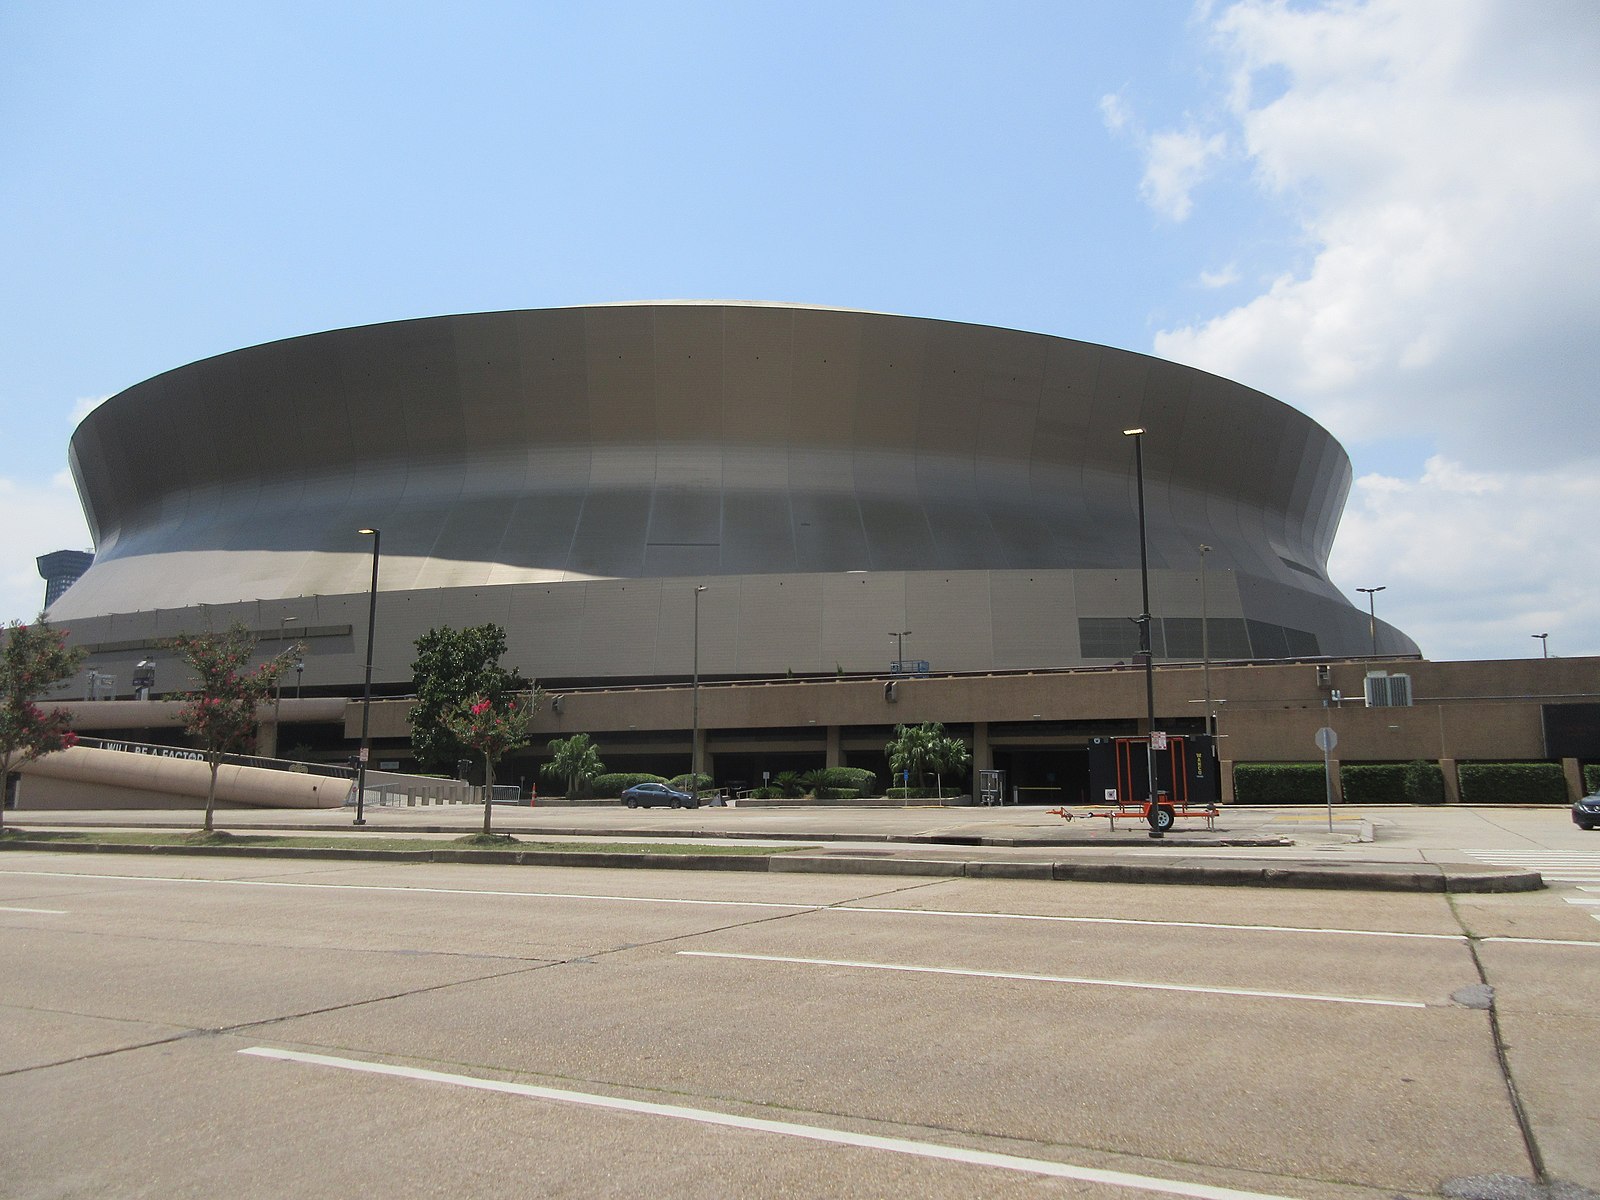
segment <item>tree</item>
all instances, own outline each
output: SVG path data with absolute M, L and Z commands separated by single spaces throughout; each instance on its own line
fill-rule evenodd
M 268 699 L 279 676 L 293 660 L 298 648 L 292 646 L 251 670 L 247 667 L 258 646 L 253 633 L 237 622 L 223 633 L 184 634 L 170 640 L 169 646 L 183 654 L 198 677 L 198 685 L 179 715 L 188 733 L 200 740 L 211 769 L 203 829 L 212 832 L 218 770 L 224 754 L 242 747 L 254 733 L 257 723 L 257 708 Z
M 922 788 L 926 774 L 963 776 L 970 762 L 970 752 L 962 740 L 949 735 L 941 724 L 936 722 L 917 726 L 896 725 L 894 738 L 885 749 L 892 772 L 898 777 L 908 773 L 916 780 L 915 787 Z
M 485 698 L 496 703 L 505 695 L 530 689 L 530 683 L 498 665 L 506 650 L 505 629 L 491 623 L 458 630 L 447 626 L 431 629 L 414 643 L 418 653 L 412 667 L 417 699 L 408 713 L 413 754 L 426 769 L 453 773 L 457 761 L 472 749 L 451 731 L 450 720 L 478 699 Z
M 0 829 L 4 820 L 4 802 L 12 772 L 44 755 L 72 746 L 76 741 L 67 709 L 40 709 L 36 699 L 72 680 L 87 653 L 83 648 L 66 648 L 64 633 L 51 629 L 42 613 L 32 626 L 10 621 L 0 656 Z
M 566 739 L 553 739 L 547 745 L 553 756 L 552 761 L 541 766 L 541 772 L 563 783 L 567 798 L 584 795 L 597 777 L 605 773 L 606 768 L 588 734 L 579 732 Z
M 529 740 L 529 726 L 543 696 L 535 689 L 525 693 L 506 693 L 496 697 L 485 695 L 474 696 L 457 711 L 446 716 L 446 724 L 453 736 L 462 744 L 483 757 L 485 768 L 484 836 L 490 835 L 495 765 L 504 754 L 526 745 Z

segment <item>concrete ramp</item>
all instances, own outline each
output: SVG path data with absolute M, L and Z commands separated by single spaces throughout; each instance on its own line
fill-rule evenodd
M 204 808 L 211 770 L 204 760 L 104 749 L 79 745 L 46 756 L 22 768 L 17 795 L 17 810 L 116 809 L 179 809 Z M 220 807 L 307 809 L 340 807 L 350 792 L 350 780 L 346 778 L 224 763 L 218 770 L 216 803 Z

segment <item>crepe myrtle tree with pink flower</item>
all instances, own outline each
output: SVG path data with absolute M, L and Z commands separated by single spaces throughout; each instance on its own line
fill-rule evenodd
M 42 613 L 31 626 L 14 620 L 7 625 L 0 653 L 0 830 L 4 819 L 4 797 L 13 771 L 45 755 L 74 745 L 77 739 L 70 727 L 71 715 L 65 708 L 42 709 L 36 701 L 70 682 L 86 655 L 84 648 L 66 648 L 64 631 L 52 630 Z
M 211 834 L 218 772 L 223 755 L 247 745 L 258 724 L 257 709 L 268 700 L 278 678 L 303 648 L 294 644 L 255 668 L 248 666 L 257 648 L 256 638 L 244 625 L 236 623 L 223 633 L 184 634 L 172 639 L 167 645 L 183 654 L 198 678 L 198 685 L 179 715 L 188 733 L 199 741 L 211 769 L 203 829 Z
M 485 789 L 483 835 L 491 835 L 492 796 L 496 763 L 506 754 L 527 745 L 530 740 L 530 724 L 543 698 L 543 693 L 535 686 L 531 691 L 496 695 L 476 694 L 455 711 L 445 715 L 444 722 L 450 733 L 464 745 L 483 757 L 485 768 Z

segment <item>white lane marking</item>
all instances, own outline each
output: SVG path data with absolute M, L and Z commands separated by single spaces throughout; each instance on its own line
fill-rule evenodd
M 1182 921 L 1162 921 L 1145 919 L 1004 913 L 973 911 L 874 907 L 846 904 L 833 907 L 830 911 L 1028 921 L 1139 926 L 1257 932 L 1375 937 L 1465 942 L 1465 935 L 1365 930 L 1336 928 L 1294 927 Z
M 1579 897 L 1565 897 L 1565 902 L 1572 905 L 1583 906 L 1593 906 L 1600 905 L 1600 897 L 1593 898 Z
M 781 909 L 798 913 L 851 913 L 1136 926 L 1339 936 L 1354 936 L 1466 942 L 1464 935 L 1333 928 L 1297 927 L 995 912 L 855 906 L 847 901 L 832 905 L 741 900 L 715 900 L 523 891 L 243 880 L 16 870 L 0 869 L 0 875 L 272 888 L 602 901 L 647 904 Z
M 553 899 L 586 900 L 692 906 L 773 908 L 802 912 L 817 911 L 828 906 L 810 904 L 750 901 L 732 901 L 612 895 L 445 888 L 387 885 L 366 885 L 176 877 L 9 870 L 0 869 L 0 875 L 10 875 L 131 882 L 145 882 L 292 889 Z
M 8 912 L 51 915 L 67 915 L 66 910 L 55 910 L 8 906 L 0 906 L 0 912 Z
M 806 1139 L 812 1141 L 1052 1177 L 1205 1200 L 1287 1200 L 1272 1195 L 970 1149 L 962 1147 L 861 1133 L 797 1123 L 745 1117 L 718 1111 L 624 1099 L 608 1096 L 345 1058 L 256 1046 L 240 1050 L 241 1054 L 350 1071 L 422 1081 L 602 1109 L 685 1120 L 706 1125 Z
M 1577 947 L 1600 948 L 1600 941 L 1566 940 L 1527 938 L 1504 936 L 1496 936 L 1480 939 L 1485 942 Z M 1596 920 L 1600 920 L 1600 915 L 1591 914 Z
M 1272 999 L 1297 1000 L 1385 1007 L 1426 1009 L 1424 1002 L 1318 994 L 1278 992 L 1262 990 L 1160 983 L 936 967 L 930 966 L 702 951 L 677 951 L 683 956 L 929 974 L 1143 990 Z

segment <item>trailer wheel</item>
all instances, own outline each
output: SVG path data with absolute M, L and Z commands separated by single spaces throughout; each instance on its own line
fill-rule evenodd
M 1157 808 L 1155 828 L 1161 832 L 1165 832 L 1171 829 L 1175 822 L 1175 814 L 1173 808 L 1167 805 L 1161 805 Z

